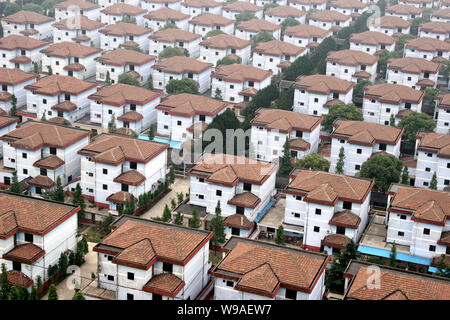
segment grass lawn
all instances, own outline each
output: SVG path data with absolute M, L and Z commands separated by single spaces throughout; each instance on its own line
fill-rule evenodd
M 84 232 L 87 236 L 87 241 L 90 242 L 99 243 L 104 237 L 104 236 L 100 231 L 98 227 L 99 226 L 90 226 L 88 230 Z
M 222 259 L 222 253 L 220 252 L 214 252 L 214 250 L 210 250 L 209 257 L 209 259 L 214 266 L 216 266 Z

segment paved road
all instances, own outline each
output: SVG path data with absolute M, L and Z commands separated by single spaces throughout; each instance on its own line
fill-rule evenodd
M 183 191 L 184 197 L 189 190 L 189 179 L 187 176 L 186 178 L 180 177 L 175 177 L 174 184 L 171 185 L 171 192 L 166 195 L 165 197 L 160 200 L 151 208 L 146 212 L 139 217 L 149 219 L 153 217 L 161 217 L 163 213 L 164 208 L 166 204 L 171 208 L 171 199 L 174 198 L 176 199 L 176 194 Z

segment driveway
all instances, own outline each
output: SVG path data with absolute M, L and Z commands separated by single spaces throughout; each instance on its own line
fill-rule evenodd
M 176 197 L 177 193 L 182 192 L 185 198 L 187 192 L 189 192 L 189 177 L 184 177 L 186 178 L 176 176 L 174 182 L 171 186 L 172 191 L 165 195 L 165 197 L 161 199 L 152 207 L 146 212 L 139 217 L 149 219 L 153 217 L 161 217 L 163 213 L 164 208 L 166 204 L 171 208 L 171 199 Z
M 81 289 L 88 285 L 91 281 L 91 273 L 93 272 L 97 275 L 97 253 L 92 251 L 92 250 L 96 243 L 89 242 L 89 253 L 85 257 L 86 261 L 81 267 Z M 57 291 L 59 300 L 71 300 L 74 294 L 74 289 L 69 288 L 67 284 L 72 279 L 67 278 L 57 285 Z M 44 300 L 48 300 L 48 293 L 41 299 Z

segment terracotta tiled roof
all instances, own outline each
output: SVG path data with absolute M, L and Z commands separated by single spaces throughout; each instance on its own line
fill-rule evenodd
M 362 65 L 367 65 L 371 66 L 378 62 L 378 57 L 361 51 L 353 50 L 342 50 L 340 51 L 334 51 L 329 53 L 326 61 L 331 62 L 335 62 L 341 65 L 353 66 Z
M 222 9 L 226 11 L 237 12 L 241 13 L 244 12 L 250 12 L 255 13 L 263 10 L 263 7 L 257 6 L 250 2 L 246 1 L 235 1 L 235 2 L 224 5 Z
M 395 59 L 388 61 L 388 69 L 397 70 L 408 73 L 420 74 L 425 72 L 434 73 L 438 73 L 440 68 L 440 64 L 429 61 L 421 58 L 406 57 L 404 58 Z
M 11 101 L 12 99 L 12 94 L 8 92 L 4 91 L 1 91 L 0 94 L 0 101 L 5 102 Z M 1 109 L 1 115 L 6 115 L 6 111 L 3 109 Z
M 313 75 L 301 77 L 297 79 L 294 85 L 294 88 L 302 89 L 310 92 L 322 94 L 330 94 L 331 92 L 336 93 L 347 93 L 357 84 L 353 82 L 340 79 L 331 76 L 316 74 L 318 75 Z
M 323 4 L 327 2 L 327 0 L 291 0 L 288 2 L 299 4 L 313 5 L 314 4 Z
M 378 100 L 378 102 L 397 104 L 397 105 L 402 103 L 407 102 L 418 104 L 423 100 L 425 93 L 422 91 L 415 90 L 409 87 L 404 85 L 394 84 L 389 84 L 385 83 L 369 86 L 365 91 L 364 98 L 368 98 Z
M 171 115 L 183 116 L 187 116 L 191 117 L 196 114 L 201 115 L 205 115 L 214 116 L 227 107 L 227 103 L 199 95 L 196 95 L 184 93 L 183 94 L 173 95 L 166 99 L 164 99 L 156 109 L 168 111 Z
M 25 89 L 32 91 L 35 94 L 39 94 L 51 96 L 55 96 L 61 94 L 79 95 L 79 94 L 97 87 L 97 84 L 92 83 L 81 80 L 75 78 L 70 76 L 56 75 L 50 75 L 39 80 L 29 85 L 25 86 Z
M 2 136 L 0 140 L 11 142 L 13 147 L 30 150 L 36 150 L 44 146 L 59 148 L 65 148 L 90 135 L 90 131 L 53 124 L 41 122 L 29 121 L 16 128 L 16 129 Z
M 272 33 L 280 29 L 281 29 L 281 25 L 277 25 L 272 23 L 265 20 L 257 19 L 253 19 L 239 23 L 236 27 L 238 29 L 256 33 L 263 32 L 268 32 Z
M 88 145 L 79 151 L 79 154 L 88 155 L 94 157 L 93 161 L 105 163 L 112 163 L 114 166 L 126 160 L 135 162 L 146 163 L 168 148 L 169 145 L 160 143 L 126 137 L 125 136 L 109 135 L 104 134 L 100 136 Z
M 247 230 L 251 230 L 254 226 L 254 222 L 250 221 L 245 215 L 241 214 L 234 214 L 225 218 L 223 221 L 224 226 L 226 226 L 232 228 L 242 229 Z
M 12 117 L 0 115 L 0 129 L 3 128 L 4 128 L 14 123 L 19 122 L 19 118 L 15 117 Z
M 35 282 L 21 271 L 12 270 L 8 270 L 10 271 L 7 271 L 8 281 L 10 282 L 11 286 L 22 287 L 29 288 Z
M 450 94 L 445 94 L 439 101 L 438 108 L 445 109 L 450 109 Z
M 55 8 L 67 10 L 69 7 L 73 6 L 85 11 L 93 10 L 100 7 L 96 4 L 88 1 L 82 0 L 69 0 L 58 3 L 54 6 Z
M 24 244 L 18 245 L 6 253 L 4 254 L 2 258 L 8 260 L 26 264 L 28 265 L 32 265 L 45 255 L 45 251 L 38 246 L 32 243 L 26 243 Z
M 405 109 L 400 111 L 395 115 L 395 118 L 401 118 L 412 113 L 413 112 L 409 109 Z
M 441 34 L 448 35 L 450 32 L 450 24 L 449 22 L 445 22 L 431 21 L 432 22 L 425 23 L 419 26 L 419 31 L 424 31 L 437 34 Z
M 22 10 L 18 12 L 17 12 L 2 19 L 3 21 L 8 22 L 14 24 L 33 24 L 38 25 L 46 23 L 55 20 L 54 18 L 43 15 L 35 12 Z
M 251 41 L 244 40 L 235 36 L 226 34 L 220 34 L 206 39 L 200 42 L 200 46 L 208 47 L 218 49 L 226 49 L 230 48 L 235 49 L 242 49 L 251 46 Z
M 303 52 L 305 51 L 305 48 L 301 47 L 285 42 L 278 40 L 271 40 L 273 41 L 263 42 L 258 44 L 252 51 L 260 53 L 264 55 L 277 56 L 283 56 L 283 55 L 295 57 L 299 56 Z
M 438 239 L 438 244 L 449 246 L 450 246 L 450 231 L 445 231 L 441 233 L 441 237 L 439 241 Z
M 291 145 L 291 149 L 294 150 L 304 151 L 309 150 L 311 146 L 308 142 L 301 138 L 295 138 L 290 141 Z
M 272 76 L 273 72 L 261 69 L 248 65 L 234 64 L 229 65 L 225 65 L 218 67 L 212 75 L 212 77 L 219 78 L 225 81 L 232 82 L 236 82 L 253 81 L 260 82 Z
M 425 37 L 409 40 L 405 42 L 405 48 L 409 49 L 413 49 L 421 51 L 434 52 L 439 51 L 446 52 L 450 51 L 450 43 L 443 41 L 438 39 Z
M 370 192 L 373 186 L 373 181 L 366 179 L 353 177 L 325 172 L 317 171 L 300 170 L 298 173 L 286 188 L 286 193 L 301 193 L 307 196 L 310 200 L 314 200 L 313 196 L 317 196 L 319 201 L 323 201 L 330 202 L 335 200 L 334 197 L 348 201 L 362 203 Z M 310 193 L 314 191 L 314 195 Z
M 63 102 L 58 104 L 51 107 L 52 110 L 55 110 L 65 112 L 71 112 L 77 109 L 77 105 L 69 101 L 65 101 Z
M 379 280 L 381 285 L 376 288 L 372 287 L 368 288 L 369 278 L 371 273 L 367 266 L 361 266 L 356 275 L 348 290 L 347 298 L 362 300 L 389 300 L 393 299 L 400 300 L 450 300 L 450 281 L 447 281 L 442 278 L 435 278 L 422 274 L 409 273 L 395 268 L 395 270 L 381 267 Z
M 450 158 L 450 134 L 432 133 L 419 132 L 418 137 L 421 140 L 417 148 L 419 150 L 433 152 L 438 154 L 438 157 Z
M 135 186 L 137 186 L 143 183 L 146 179 L 144 175 L 143 175 L 139 172 L 135 170 L 130 170 L 123 173 L 116 177 L 113 181 L 118 183 L 130 185 Z
M 120 191 L 113 194 L 112 194 L 106 198 L 107 201 L 115 203 L 124 205 L 125 204 L 128 199 L 128 202 L 131 198 L 131 194 L 127 192 L 123 191 Z M 139 200 L 135 198 L 135 202 L 137 202 Z
M 0 39 L 0 49 L 12 51 L 11 50 L 23 49 L 21 50 L 32 50 L 40 48 L 48 45 L 49 43 L 29 37 L 18 35 L 10 35 Z
M 36 161 L 33 165 L 34 167 L 43 168 L 51 170 L 55 170 L 65 164 L 65 161 L 64 161 L 57 156 L 55 155 L 51 155 Z
M 372 23 L 378 27 L 390 29 L 404 28 L 408 28 L 411 26 L 411 22 L 408 21 L 396 16 L 383 16 L 379 18 L 374 19 L 376 20 Z
M 161 60 L 151 67 L 154 69 L 169 73 L 180 74 L 188 72 L 191 73 L 199 74 L 214 66 L 210 63 L 205 63 L 193 58 L 186 57 L 182 56 L 175 56 Z
M 24 64 L 28 64 L 32 62 L 33 61 L 29 58 L 25 56 L 19 56 L 17 57 L 16 57 L 10 60 L 9 61 L 13 63 Z
M 26 73 L 19 69 L 5 68 L 1 68 L 0 66 L 0 84 L 10 85 L 12 86 L 34 79 L 35 79 L 39 76 Z
M 243 90 L 238 93 L 238 94 L 242 96 L 246 96 L 253 97 L 257 95 L 258 91 L 256 88 L 250 87 L 248 88 Z
M 152 30 L 148 28 L 142 27 L 132 23 L 118 22 L 118 23 L 106 26 L 105 28 L 99 31 L 100 32 L 106 35 L 122 36 L 131 35 L 135 36 L 139 36 L 147 34 L 151 34 Z
M 362 44 L 375 46 L 382 45 L 391 45 L 395 43 L 395 39 L 392 37 L 380 32 L 371 31 L 368 31 L 357 34 L 353 34 L 350 38 L 350 42 L 360 43 Z
M 127 64 L 138 66 L 142 65 L 151 61 L 156 60 L 156 56 L 149 55 L 133 50 L 129 50 L 117 48 L 117 49 L 103 53 L 100 57 L 96 58 L 96 61 L 109 65 L 123 66 Z
M 215 7 L 222 6 L 222 4 L 213 0 L 185 0 L 180 4 L 183 6 L 189 7 L 204 8 L 211 8 Z
M 450 8 L 444 8 L 446 9 L 437 10 L 432 12 L 431 16 L 434 17 L 438 17 L 444 19 L 450 19 Z
M 334 248 L 337 248 L 342 250 L 345 249 L 350 240 L 348 237 L 342 234 L 331 234 L 326 236 L 325 236 L 323 240 L 322 241 L 322 246 L 326 246 Z
M 394 210 L 397 208 L 409 211 L 411 212 L 414 220 L 424 221 L 430 223 L 441 225 L 445 224 L 445 220 L 450 216 L 450 193 L 443 191 L 439 191 L 428 189 L 422 189 L 403 186 L 399 186 L 390 204 L 389 211 Z
M 143 115 L 135 111 L 130 111 L 128 112 L 127 112 L 118 117 L 117 120 L 131 122 L 137 122 L 143 119 Z
M 120 265 L 124 262 L 127 263 L 139 264 L 140 265 L 145 266 L 152 262 L 156 259 L 156 254 L 151 242 L 148 238 L 146 238 L 133 244 L 128 247 L 123 249 L 119 254 L 114 257 L 113 262 Z
M 95 93 L 89 96 L 89 99 L 99 101 L 104 104 L 109 105 L 117 106 L 121 106 L 125 104 L 129 104 L 144 105 L 153 100 L 158 98 L 162 95 L 160 94 L 144 88 L 125 84 L 118 83 L 114 85 L 104 87 L 100 89 Z
M 95 247 L 93 250 L 101 252 L 102 248 L 110 248 L 115 251 L 121 252 L 132 245 L 145 239 L 149 240 L 157 260 L 163 260 L 174 264 L 183 265 L 192 258 L 196 251 L 202 247 L 212 236 L 211 232 L 202 231 L 170 224 L 161 223 L 142 219 L 125 217 L 124 221 L 120 220 L 121 224 Z M 140 250 L 135 250 L 136 259 L 140 259 Z M 131 262 L 132 257 L 128 256 L 126 261 Z M 144 249 L 149 250 L 148 245 L 144 245 Z
M 246 287 L 261 289 L 261 278 L 258 274 L 263 271 L 267 271 L 267 268 L 259 269 L 257 273 L 250 272 L 265 264 L 269 265 L 273 273 L 278 279 L 282 287 L 294 288 L 298 290 L 309 292 L 312 290 L 316 279 L 321 276 L 327 263 L 328 259 L 326 255 L 288 248 L 251 240 L 231 238 L 236 243 L 232 249 L 212 272 L 215 277 L 219 277 L 228 275 L 238 280 L 245 277 L 244 282 Z M 270 276 L 272 280 L 268 282 L 274 284 L 274 277 Z M 261 294 L 261 290 L 259 290 L 255 293 Z M 269 277 L 267 272 L 262 273 Z M 264 290 L 267 290 L 267 282 Z
M 343 210 L 345 211 L 335 212 L 332 218 L 329 222 L 330 225 L 332 225 L 351 228 L 356 229 L 358 228 L 361 221 L 361 218 L 349 210 Z
M 167 21 L 167 20 L 180 21 L 191 18 L 190 17 L 189 15 L 188 15 L 173 9 L 165 7 L 159 9 L 158 10 L 150 11 L 144 17 L 150 20 Z
M 75 206 L 48 201 L 40 199 L 6 193 L 0 193 L 0 219 L 2 223 L 0 225 L 0 238 L 5 239 L 11 236 L 17 232 L 26 232 L 38 235 L 43 235 L 50 231 L 54 227 L 58 225 L 77 212 Z
M 86 41 L 90 41 L 91 39 L 90 37 L 83 35 L 78 36 L 73 38 L 71 38 L 71 40 L 76 41 L 84 42 Z
M 362 9 L 367 7 L 369 5 L 359 0 L 336 0 L 338 1 L 333 1 L 330 3 L 330 7 L 332 8 L 351 9 Z
M 71 64 L 64 66 L 63 70 L 74 71 L 78 72 L 86 70 L 85 66 L 79 63 L 71 63 Z
M 185 282 L 173 274 L 171 273 L 164 273 L 153 276 L 144 286 L 143 291 L 166 296 L 174 298 L 181 290 L 184 286 Z
M 30 35 L 34 35 L 39 33 L 40 32 L 33 28 L 29 28 L 31 29 L 28 29 L 20 31 L 20 33 L 26 36 Z
M 199 25 L 206 26 L 227 26 L 232 24 L 236 21 L 223 17 L 222 15 L 213 14 L 209 13 L 204 13 L 192 18 L 189 22 L 189 24 Z
M 124 3 L 117 3 L 110 6 L 106 7 L 99 12 L 101 12 L 107 15 L 122 16 L 126 15 L 127 16 L 137 16 L 142 14 L 147 13 L 147 10 L 128 4 Z
M 76 18 L 77 23 L 74 23 L 74 18 L 72 17 L 65 19 L 62 20 L 54 23 L 52 26 L 58 29 L 65 30 L 94 30 L 99 29 L 107 25 L 104 23 L 89 19 L 86 17 L 82 15 L 77 15 Z
M 274 171 L 276 167 L 275 164 L 260 161 L 252 160 L 248 158 L 241 157 L 223 154 L 211 154 L 200 163 L 194 166 L 189 172 L 192 175 L 200 175 L 208 178 L 206 181 L 215 184 L 217 183 L 229 185 L 230 184 L 235 185 L 238 181 L 251 183 L 254 184 L 262 184 Z
M 334 21 L 344 22 L 350 19 L 351 19 L 351 17 L 338 12 L 333 10 L 325 10 L 323 11 L 318 11 L 311 14 L 309 18 L 311 20 L 315 20 L 327 22 L 336 22 Z
M 273 298 L 275 297 L 280 287 L 280 281 L 278 277 L 271 267 L 269 263 L 265 263 L 249 271 L 242 276 L 237 283 L 233 289 L 237 290 L 251 293 L 260 292 L 261 295 Z
M 233 205 L 239 207 L 249 208 L 252 209 L 256 208 L 261 201 L 261 199 L 257 196 L 250 192 L 242 192 L 244 193 L 234 194 L 236 195 L 227 202 L 229 205 Z
M 102 51 L 101 49 L 95 48 L 72 42 L 61 42 L 52 45 L 40 51 L 50 57 L 68 58 L 71 57 L 85 58 L 98 53 Z
M 299 10 L 291 6 L 280 5 L 274 8 L 270 8 L 265 11 L 265 15 L 272 15 L 278 17 L 282 17 L 286 18 L 291 17 L 301 17 L 307 14 L 305 13 L 307 12 Z
M 162 42 L 172 43 L 179 42 L 191 42 L 201 38 L 201 35 L 200 35 L 183 30 L 174 28 L 168 28 L 163 30 L 157 31 L 153 34 L 148 37 L 150 39 Z
M 397 144 L 401 138 L 403 130 L 395 127 L 373 123 L 369 123 L 361 121 L 355 121 L 345 120 L 339 122 L 336 128 L 331 135 L 331 137 L 335 137 L 341 139 L 347 139 L 349 143 L 360 144 L 368 144 L 373 146 L 376 143 L 381 143 L 393 145 Z
M 324 38 L 330 35 L 330 31 L 318 27 L 305 24 L 299 24 L 299 25 L 288 27 L 285 30 L 283 34 L 286 35 L 290 35 L 294 37 L 305 38 L 317 37 L 318 38 Z
M 52 118 L 47 120 L 47 121 L 53 123 L 62 125 L 61 124 L 69 123 L 70 125 L 70 121 L 69 121 L 62 117 L 54 117 Z
M 135 131 L 129 128 L 125 127 L 120 127 L 122 128 L 118 128 L 116 132 L 114 133 L 118 135 L 129 136 L 133 136 L 135 133 Z
M 404 4 L 398 4 L 386 8 L 386 12 L 388 13 L 392 13 L 402 15 L 412 15 L 410 14 L 417 15 L 421 15 L 424 9 L 420 8 L 416 8 L 415 6 Z
M 293 130 L 297 130 L 311 132 L 315 128 L 322 122 L 323 118 L 321 117 L 303 114 L 296 112 L 284 110 L 274 109 L 263 109 L 261 112 L 257 113 L 255 117 L 250 124 L 253 126 L 262 126 L 269 130 L 275 129 L 281 132 L 290 132 Z
M 39 187 L 47 189 L 53 188 L 56 184 L 52 179 L 47 176 L 39 175 L 35 177 L 26 181 L 27 184 L 31 186 Z

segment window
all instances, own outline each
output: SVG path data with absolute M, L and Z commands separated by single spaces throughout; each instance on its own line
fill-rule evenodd
M 226 282 L 226 286 L 229 287 L 233 287 L 233 281 L 231 281 L 227 280 Z
M 406 220 L 407 219 L 406 215 L 400 215 L 400 219 L 402 220 Z
M 206 180 L 203 178 L 198 178 L 198 181 L 202 183 Z
M 424 228 L 423 233 L 425 235 L 430 235 L 430 229 L 426 228 Z
M 390 108 L 386 108 L 386 113 L 390 113 L 391 109 Z
M 242 207 L 237 206 L 236 209 L 236 214 L 239 214 L 244 215 L 245 213 L 245 209 L 246 208 Z
M 13 261 L 12 263 L 13 267 L 13 270 L 20 271 L 21 271 L 21 263 Z
M 345 235 L 345 229 L 346 229 L 345 227 L 337 226 L 336 228 L 336 232 L 337 234 L 341 234 Z
M 316 207 L 315 212 L 316 215 L 321 215 L 321 209 L 317 209 Z
M 108 170 L 107 169 L 103 169 L 103 174 L 107 175 L 108 174 Z
M 301 131 L 296 130 L 296 137 L 302 138 L 303 134 L 303 132 Z
M 108 190 L 108 186 L 105 184 L 103 184 L 103 190 Z
M 362 153 L 362 149 L 358 148 L 357 150 L 357 154 L 361 154 Z
M 172 273 L 173 271 L 173 265 L 169 263 L 163 262 L 163 271 L 165 272 Z
M 177 121 L 177 125 L 180 126 L 182 125 L 182 121 Z
M 205 121 L 206 120 L 205 115 L 199 115 L 199 121 Z
M 134 273 L 128 272 L 127 275 L 127 279 L 130 280 L 134 280 Z
M 56 148 L 50 147 L 50 154 L 55 155 L 57 154 L 57 152 Z
M 297 292 L 293 290 L 289 289 L 286 289 L 286 291 L 285 295 L 286 299 L 296 300 L 297 294 Z
M 40 168 L 40 175 L 45 176 L 47 176 L 47 169 L 44 168 Z
M 137 163 L 135 162 L 130 162 L 130 169 L 137 169 Z
M 318 226 L 314 226 L 314 232 L 320 232 L 320 227 Z
M 379 144 L 379 150 L 385 151 L 387 146 L 385 145 L 387 144 Z
M 430 245 L 429 248 L 430 253 L 431 252 L 435 252 L 436 248 L 436 246 L 434 245 Z
M 404 236 L 404 232 L 400 231 L 398 231 L 398 236 L 404 237 L 402 236 Z
M 136 105 L 134 104 L 130 104 L 130 110 L 132 111 L 136 111 Z
M 302 200 L 302 196 L 296 195 L 295 198 L 296 200 L 301 201 Z
M 243 185 L 243 189 L 246 191 L 251 191 L 252 189 L 252 185 L 248 183 L 244 183 Z
M 426 172 L 430 172 L 431 170 L 431 168 L 426 167 L 425 170 Z
M 107 278 L 108 281 L 114 281 L 114 276 L 110 275 L 108 275 Z
M 216 196 L 222 196 L 222 190 L 216 190 Z
M 33 234 L 25 233 L 24 236 L 24 240 L 27 242 L 33 243 Z
M 129 293 L 127 293 L 127 300 L 134 300 L 134 295 Z
M 360 167 L 360 165 L 355 165 L 355 170 L 360 170 L 361 165 Z
M 47 100 L 45 99 L 43 99 L 42 102 L 43 104 L 47 104 Z
M 28 169 L 23 169 L 23 174 L 28 174 Z
M 204 199 L 204 195 L 199 195 L 201 194 L 197 195 L 199 199 Z
M 314 102 L 316 102 L 317 103 L 319 99 L 318 98 L 314 98 Z
M 23 159 L 27 159 L 27 153 L 22 153 L 22 157 Z
M 351 210 L 352 208 L 352 202 L 344 201 L 343 204 L 343 209 Z

